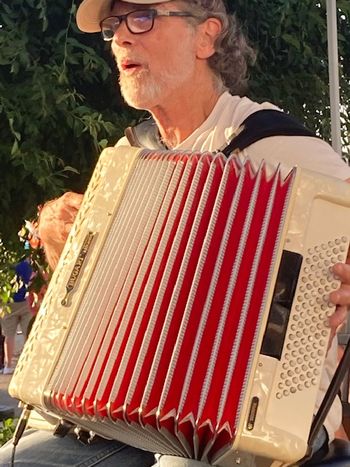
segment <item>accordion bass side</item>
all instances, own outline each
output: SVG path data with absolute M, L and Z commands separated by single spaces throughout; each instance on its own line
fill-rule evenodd
M 286 465 L 304 457 L 330 333 L 324 322 L 335 308 L 327 302 L 327 294 L 340 285 L 328 271 L 332 264 L 346 260 L 349 244 L 350 222 L 350 186 L 339 180 L 295 168 L 286 175 L 264 163 L 257 167 L 250 161 L 204 153 L 159 152 L 122 147 L 105 149 L 100 158 L 29 338 L 22 353 L 10 385 L 10 394 L 44 413 L 54 414 L 88 430 L 151 451 L 197 459 L 223 467 L 231 465 L 237 450 L 277 460 Z

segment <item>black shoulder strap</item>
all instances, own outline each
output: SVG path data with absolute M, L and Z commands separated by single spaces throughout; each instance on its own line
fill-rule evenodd
M 227 157 L 235 151 L 244 149 L 250 145 L 261 139 L 272 136 L 316 136 L 313 132 L 309 130 L 296 120 L 285 113 L 277 110 L 269 109 L 264 109 L 249 115 L 240 127 L 238 133 L 222 151 Z M 132 146 L 139 147 L 144 147 L 150 149 L 167 149 L 161 141 L 155 121 L 150 118 L 133 127 L 128 127 L 125 131 L 125 135 Z
M 296 120 L 285 113 L 281 111 L 270 109 L 262 109 L 248 116 L 245 121 L 241 125 L 237 135 L 232 139 L 228 146 L 221 151 L 228 157 L 232 153 L 237 150 L 241 151 L 252 144 L 264 138 L 274 136 L 311 136 L 316 137 L 315 133 L 309 130 Z

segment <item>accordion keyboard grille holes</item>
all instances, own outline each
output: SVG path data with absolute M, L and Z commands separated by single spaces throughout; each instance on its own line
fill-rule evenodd
M 330 267 L 337 262 L 345 262 L 348 248 L 348 241 L 344 236 L 308 249 L 307 254 L 304 258 L 295 297 L 295 312 L 288 327 L 285 350 L 282 356 L 282 370 L 279 376 L 277 398 L 288 397 L 300 391 L 304 391 L 318 384 L 321 375 L 323 359 L 325 355 L 326 343 L 329 333 L 329 328 L 325 326 L 325 321 L 333 312 L 336 307 L 326 301 L 327 295 L 332 291 L 338 288 L 340 284 L 340 280 L 335 280 L 333 275 L 330 271 Z

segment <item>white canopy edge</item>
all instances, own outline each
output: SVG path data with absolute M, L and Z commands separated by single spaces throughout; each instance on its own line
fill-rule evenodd
M 337 32 L 338 27 L 337 22 L 337 11 L 336 0 L 327 0 L 327 23 L 328 45 L 329 78 L 330 94 L 331 126 L 332 147 L 337 153 L 342 154 L 341 132 L 340 117 L 340 102 L 339 79 L 338 43 Z

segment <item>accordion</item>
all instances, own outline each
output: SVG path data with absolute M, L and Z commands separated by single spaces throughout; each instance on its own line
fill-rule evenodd
M 327 295 L 340 284 L 329 271 L 333 263 L 345 261 L 349 245 L 350 221 L 350 186 L 338 180 L 297 168 L 286 173 L 263 162 L 259 165 L 234 155 L 227 159 L 221 154 L 160 151 L 122 147 L 104 149 L 94 172 L 82 204 L 11 382 L 10 394 L 44 413 L 52 414 L 100 435 L 154 452 L 196 459 L 223 467 L 232 465 L 238 450 L 289 464 L 304 457 L 330 334 L 325 322 L 335 308 L 327 302 Z

